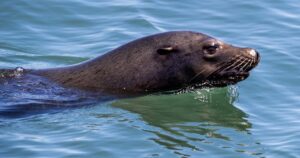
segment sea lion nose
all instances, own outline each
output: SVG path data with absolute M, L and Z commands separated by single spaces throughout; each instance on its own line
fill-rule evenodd
M 256 50 L 249 48 L 247 48 L 247 55 L 251 57 L 252 58 L 256 58 L 254 59 L 259 60 L 259 56 L 260 57 L 258 52 Z
M 255 50 L 256 54 L 256 60 L 259 61 L 260 59 L 260 54 L 256 51 Z
M 256 58 L 257 54 L 257 53 L 254 49 L 250 49 L 248 52 L 251 56 Z

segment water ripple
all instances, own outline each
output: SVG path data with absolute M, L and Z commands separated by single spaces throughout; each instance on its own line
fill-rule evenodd
M 237 88 L 204 90 L 182 94 L 149 96 L 106 102 L 98 102 L 80 93 L 59 88 L 54 85 L 32 91 L 23 91 L 15 83 L 13 88 L 6 84 L 0 84 L 0 104 L 2 109 L 16 105 L 51 103 L 44 106 L 53 106 L 53 102 L 68 102 L 73 105 L 92 104 L 92 106 L 81 108 L 60 109 L 52 113 L 40 113 L 26 117 L 10 119 L 6 118 L 0 119 L 0 157 L 100 157 L 169 157 L 299 157 L 299 103 L 300 99 L 299 74 L 299 43 L 299 3 L 295 1 L 277 1 L 276 3 L 271 0 L 238 1 L 234 0 L 225 1 L 213 0 L 208 2 L 198 1 L 171 1 L 161 0 L 143 1 L 137 0 L 125 1 L 121 0 L 105 1 L 86 0 L 40 1 L 11 0 L 0 2 L 0 68 L 23 66 L 27 68 L 40 68 L 70 65 L 101 55 L 131 40 L 150 34 L 172 30 L 191 30 L 203 32 L 235 45 L 257 48 L 262 57 L 262 61 L 247 80 L 240 83 Z M 32 89 L 33 85 L 29 83 L 25 87 Z

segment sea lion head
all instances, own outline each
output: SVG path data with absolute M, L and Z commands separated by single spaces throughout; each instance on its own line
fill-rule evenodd
M 150 77 L 144 89 L 149 89 L 153 88 L 157 90 L 165 89 L 169 90 L 183 88 L 191 86 L 200 87 L 207 86 L 211 87 L 212 86 L 221 87 L 234 84 L 245 79 L 249 76 L 249 71 L 253 69 L 259 62 L 259 53 L 255 50 L 251 48 L 245 48 L 237 47 L 201 33 L 186 31 L 177 31 L 171 32 L 163 33 L 143 38 L 137 41 L 136 46 L 143 46 L 145 51 L 142 53 L 148 52 L 149 57 L 140 64 L 143 65 L 143 71 L 147 72 L 152 71 L 152 75 L 157 77 Z
M 197 33 L 194 34 L 203 37 L 200 43 L 189 45 L 196 51 L 191 51 L 190 55 L 194 60 L 190 59 L 190 60 L 186 62 L 192 73 L 192 76 L 188 83 L 195 86 L 223 87 L 224 86 L 235 84 L 240 81 L 245 80 L 249 75 L 251 70 L 259 63 L 260 57 L 259 53 L 255 49 L 249 48 L 243 48 L 231 45 L 219 40 L 209 36 Z

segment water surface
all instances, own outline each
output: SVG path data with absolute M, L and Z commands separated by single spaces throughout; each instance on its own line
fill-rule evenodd
M 6 84 L 1 84 L 0 108 L 5 108 L 9 105 L 26 105 L 26 103 L 38 103 L 42 100 L 59 101 L 66 99 L 73 102 L 70 106 L 81 105 L 76 108 L 68 108 L 27 115 L 23 117 L 0 118 L 0 157 L 10 158 L 25 157 L 134 157 L 154 158 L 159 157 L 229 157 L 300 157 L 300 112 L 299 108 L 300 96 L 300 69 L 299 65 L 300 59 L 299 49 L 300 33 L 300 3 L 294 0 L 284 1 L 274 1 L 270 0 L 260 1 L 213 0 L 204 2 L 195 0 L 188 1 L 179 1 L 153 0 L 149 1 L 133 0 L 129 1 L 117 0 L 110 1 L 78 0 L 51 0 L 38 1 L 12 0 L 0 2 L 0 68 L 14 68 L 18 66 L 29 68 L 40 68 L 64 66 L 77 63 L 98 56 L 131 40 L 155 33 L 174 30 L 189 30 L 202 32 L 235 45 L 256 48 L 262 56 L 262 61 L 248 79 L 233 87 L 205 89 L 187 93 L 163 95 L 154 95 L 120 100 L 90 101 L 89 97 L 76 92 L 67 90 L 46 88 L 37 90 L 27 82 L 29 87 L 33 88 L 35 93 L 28 94 Z

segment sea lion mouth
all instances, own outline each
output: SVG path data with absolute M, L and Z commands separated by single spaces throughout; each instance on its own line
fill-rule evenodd
M 216 70 L 208 74 L 205 80 L 204 79 L 201 83 L 197 83 L 193 86 L 195 87 L 222 87 L 235 84 L 241 81 L 246 79 L 249 75 L 250 70 L 252 70 L 259 62 L 260 58 L 258 54 L 256 58 L 251 58 L 247 56 L 239 55 L 234 57 L 228 62 L 223 62 L 219 64 L 216 66 Z
M 207 77 L 207 81 L 206 81 L 209 85 L 216 86 L 223 86 L 235 84 L 240 81 L 245 80 L 249 75 L 249 71 L 253 69 L 258 63 L 260 58 L 258 54 L 256 58 L 251 58 L 247 56 L 240 55 L 235 57 L 229 62 L 222 63 L 218 66 L 217 70 L 212 73 Z
M 229 70 L 231 71 L 223 71 L 216 74 L 212 75 L 209 77 L 207 79 L 204 83 L 205 83 L 205 86 L 224 87 L 222 86 L 232 85 L 238 83 L 240 81 L 244 80 L 249 76 L 249 72 L 245 72 L 241 71 Z

